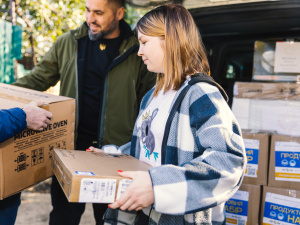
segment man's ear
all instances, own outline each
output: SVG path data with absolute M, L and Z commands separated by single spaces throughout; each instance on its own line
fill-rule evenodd
M 125 8 L 124 7 L 120 7 L 117 12 L 116 16 L 117 20 L 121 21 L 119 20 L 123 19 L 125 12 Z

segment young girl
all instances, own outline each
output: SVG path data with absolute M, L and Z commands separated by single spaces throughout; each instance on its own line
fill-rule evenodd
M 103 150 L 107 152 L 116 151 L 132 155 L 153 166 L 148 172 L 134 171 L 119 171 L 120 176 L 133 178 L 132 183 L 118 201 L 110 204 L 105 216 L 105 224 L 135 224 L 140 215 L 146 215 L 149 224 L 225 224 L 225 214 L 224 207 L 225 203 L 238 189 L 241 184 L 246 163 L 245 151 L 240 129 L 237 121 L 217 87 L 206 82 L 200 82 L 191 86 L 182 101 L 172 120 L 167 138 L 165 141 L 166 124 L 172 107 L 190 80 L 192 75 L 199 73 L 209 73 L 209 67 L 200 35 L 191 15 L 183 6 L 175 4 L 168 4 L 152 10 L 145 15 L 137 24 L 136 28 L 140 45 L 138 55 L 141 56 L 149 71 L 158 73 L 156 86 L 145 95 L 141 104 L 138 118 L 135 125 L 131 142 L 116 149 L 112 146 L 104 146 Z M 99 151 L 91 147 L 89 151 Z

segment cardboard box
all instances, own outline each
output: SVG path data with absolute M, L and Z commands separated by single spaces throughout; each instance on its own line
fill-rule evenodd
M 253 74 L 252 79 L 258 81 L 295 82 L 300 74 L 300 62 L 299 58 L 300 50 L 300 42 L 292 42 L 260 41 L 256 41 L 254 47 L 253 70 Z
M 90 152 L 74 150 L 67 150 L 55 149 L 53 155 L 53 171 L 61 186 L 69 202 L 80 202 L 103 203 L 111 203 L 118 199 L 132 181 L 122 177 L 118 174 L 117 170 L 130 171 L 148 171 L 151 166 L 129 155 L 117 154 L 118 155 L 111 154 Z
M 244 224 L 259 225 L 260 202 L 261 198 L 261 186 L 259 185 L 242 184 L 239 190 L 232 196 L 230 200 L 227 201 L 225 205 L 226 217 L 226 225 L 233 224 Z
M 268 180 L 269 158 L 269 151 L 270 133 L 259 132 L 257 131 L 243 130 L 242 133 L 245 146 L 246 150 L 247 160 L 247 164 L 244 178 L 242 182 L 246 184 L 261 185 L 267 185 Z
M 300 161 L 299 157 L 300 153 L 300 137 L 296 137 L 281 135 L 272 135 L 271 140 L 270 158 L 269 173 L 269 177 L 268 186 L 291 189 L 300 190 Z
M 24 105 L 34 100 L 38 101 L 42 101 L 46 104 L 43 108 L 53 113 L 53 118 L 47 128 L 43 131 L 35 131 L 27 129 L 4 142 L 0 143 L 0 199 L 7 197 L 31 186 L 53 175 L 51 164 L 51 156 L 53 148 L 74 148 L 74 134 L 75 112 L 75 100 L 67 97 L 57 96 L 41 92 L 23 88 L 5 84 L 0 84 L 0 109 L 8 109 L 14 107 L 24 107 Z
M 262 83 L 240 82 L 236 82 L 234 86 L 234 94 L 232 110 L 238 121 L 242 129 L 268 130 L 287 135 L 295 136 L 299 135 L 300 127 L 300 85 L 295 83 L 291 84 L 287 83 Z
M 300 220 L 300 191 L 288 189 L 284 189 L 272 187 L 264 186 L 263 189 L 263 195 L 261 207 L 261 224 L 266 225 L 274 224 L 279 225 L 299 224 Z
M 234 97 L 239 98 L 255 99 L 268 100 L 281 100 L 288 101 L 286 100 L 300 101 L 300 85 L 296 83 L 274 83 L 252 82 L 235 82 L 234 87 Z

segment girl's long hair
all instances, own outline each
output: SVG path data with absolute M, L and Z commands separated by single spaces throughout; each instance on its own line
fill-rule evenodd
M 136 31 L 140 32 L 145 35 L 150 36 L 159 37 L 165 40 L 163 48 L 164 50 L 164 74 L 158 74 L 154 94 L 155 97 L 164 87 L 164 92 L 165 92 L 171 89 L 178 90 L 189 75 L 192 75 L 198 72 L 210 74 L 209 66 L 204 46 L 198 29 L 191 15 L 186 8 L 178 4 L 165 4 L 167 5 L 160 6 L 146 13 L 138 22 L 136 26 Z

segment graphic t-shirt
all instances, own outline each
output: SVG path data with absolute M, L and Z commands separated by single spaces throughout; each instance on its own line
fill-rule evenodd
M 164 94 L 162 89 L 157 96 L 153 98 L 153 99 L 143 113 L 137 120 L 138 134 L 140 140 L 141 150 L 140 154 L 139 159 L 153 166 L 161 166 L 161 149 L 164 133 L 166 122 L 168 118 L 170 110 L 171 105 L 177 91 L 171 90 Z

